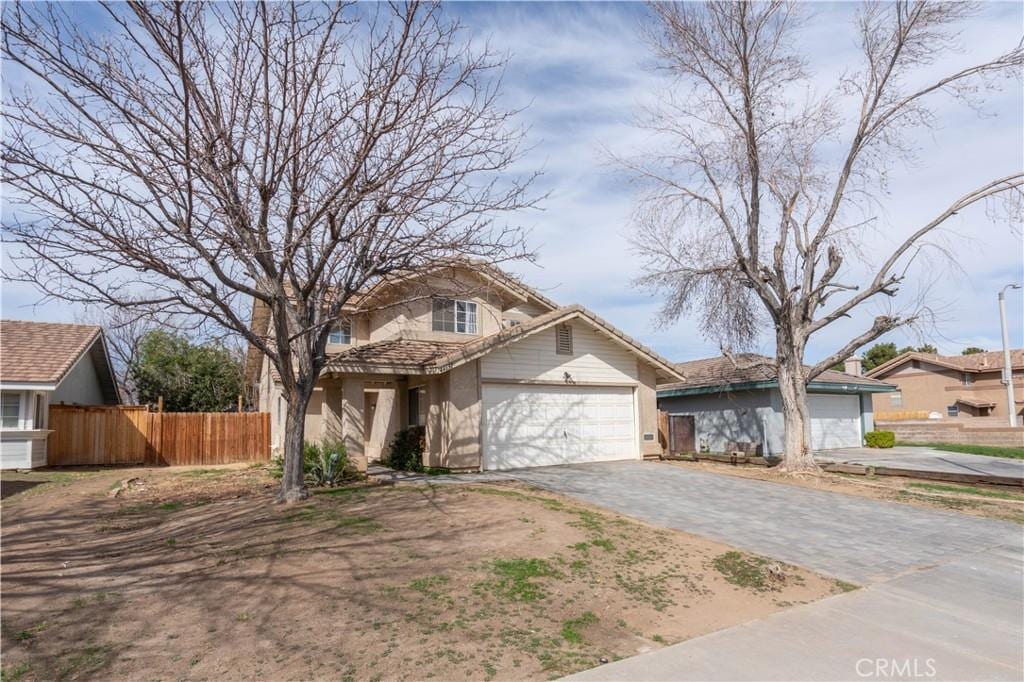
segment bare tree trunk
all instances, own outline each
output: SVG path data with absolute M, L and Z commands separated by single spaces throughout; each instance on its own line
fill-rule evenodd
M 788 473 L 819 472 L 819 468 L 814 461 L 810 436 L 810 421 L 805 380 L 801 360 L 802 353 L 791 344 L 779 346 L 778 384 L 782 400 L 782 409 L 785 422 L 782 470 Z
M 309 493 L 305 483 L 304 460 L 304 423 L 311 392 L 300 388 L 288 400 L 284 439 L 284 461 L 281 487 L 276 500 L 282 503 L 294 503 L 308 498 Z

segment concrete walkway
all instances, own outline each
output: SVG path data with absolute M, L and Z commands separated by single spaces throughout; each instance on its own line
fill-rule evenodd
M 992 457 L 962 453 L 948 452 L 926 447 L 895 447 L 890 449 L 852 448 L 822 452 L 815 456 L 818 462 L 843 463 L 945 473 L 1007 477 L 1024 481 L 1024 460 Z
M 688 531 L 867 586 L 859 590 L 781 612 L 772 616 L 577 674 L 574 679 L 599 680 L 854 680 L 863 679 L 1024 680 L 1024 585 L 1022 529 L 1016 524 L 761 481 L 743 479 L 655 463 L 617 462 L 523 470 L 504 475 L 670 528 Z

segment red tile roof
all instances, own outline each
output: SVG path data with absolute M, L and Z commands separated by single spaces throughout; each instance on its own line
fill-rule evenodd
M 878 376 L 883 375 L 908 361 L 916 360 L 926 362 L 956 370 L 972 373 L 1000 371 L 1003 366 L 1003 351 L 991 351 L 967 355 L 940 355 L 913 351 L 902 354 L 874 368 L 868 372 L 868 376 Z M 1024 349 L 1012 349 L 1010 353 L 1011 359 L 1011 368 L 1024 368 Z

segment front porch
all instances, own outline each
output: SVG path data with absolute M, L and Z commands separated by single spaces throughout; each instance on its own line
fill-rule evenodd
M 444 467 L 459 471 L 479 470 L 479 413 L 475 362 L 440 375 L 325 373 L 314 391 L 306 414 L 305 435 L 307 441 L 343 442 L 353 465 L 365 472 L 370 464 L 386 459 L 396 433 L 411 426 L 423 426 L 426 434 L 423 462 L 425 466 Z M 283 428 L 275 436 L 275 444 L 280 445 Z

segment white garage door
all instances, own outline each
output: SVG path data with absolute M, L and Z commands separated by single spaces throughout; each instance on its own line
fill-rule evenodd
M 638 433 L 635 425 L 633 391 L 631 387 L 590 387 L 486 384 L 483 389 L 483 427 L 484 469 L 490 470 L 638 458 Z
M 858 396 L 819 394 L 810 394 L 808 398 L 811 421 L 811 442 L 813 450 L 821 450 L 861 446 L 861 420 Z

